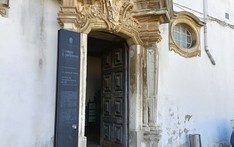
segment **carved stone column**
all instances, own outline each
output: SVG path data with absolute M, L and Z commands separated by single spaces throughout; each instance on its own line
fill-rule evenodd
M 147 147 L 156 147 L 160 138 L 160 132 L 161 132 L 158 126 L 157 125 L 157 112 L 157 104 L 158 84 L 158 50 L 156 46 L 150 46 L 152 47 L 148 47 L 145 51 L 145 64 L 147 65 L 144 69 L 145 74 L 144 75 L 144 87 L 143 112 L 144 116 L 143 117 L 143 124 L 144 122 L 143 128 L 144 132 L 143 133 L 144 143 L 145 143 Z
M 141 84 L 143 81 L 143 69 L 142 71 L 143 65 L 143 56 L 144 47 L 139 45 L 131 45 L 129 51 L 129 69 L 130 74 L 129 93 L 129 146 L 132 147 L 141 147 L 142 137 L 142 115 L 143 107 L 142 108 L 143 101 L 142 103 L 143 97 L 143 85 Z
M 145 127 L 156 126 L 156 106 L 157 88 L 158 64 L 157 43 L 161 41 L 161 37 L 159 28 L 160 24 L 158 17 L 152 16 L 144 16 L 137 19 L 141 22 L 142 29 L 141 30 L 141 34 L 140 36 L 143 42 L 145 49 L 144 54 L 145 58 L 144 65 L 144 103 L 143 108 L 144 106 L 144 113 L 143 111 L 144 116 L 143 119 L 144 125 Z
M 158 66 L 158 59 L 157 48 L 155 47 L 151 47 L 147 49 L 147 84 L 148 89 L 147 93 L 148 101 L 148 106 L 149 118 L 148 125 L 151 127 L 155 127 L 156 125 L 156 115 L 157 95 L 157 88 Z
M 86 99 L 86 86 L 87 68 L 87 34 L 81 33 L 80 42 L 80 71 L 83 71 L 81 72 L 80 73 L 80 93 L 79 110 L 79 122 L 78 143 L 78 147 L 86 147 L 87 141 L 86 137 L 85 136 L 85 111 L 86 103 L 85 105 Z
M 143 41 L 145 47 L 144 54 L 144 78 L 143 83 L 144 81 L 143 108 L 143 134 L 144 144 L 148 147 L 153 147 L 157 146 L 160 136 L 160 131 L 158 127 L 156 122 L 157 114 L 157 105 L 158 83 L 158 52 L 157 43 L 161 41 L 161 37 L 159 28 L 160 24 L 158 17 L 150 16 L 146 16 L 138 19 L 143 27 L 141 30 L 141 38 Z

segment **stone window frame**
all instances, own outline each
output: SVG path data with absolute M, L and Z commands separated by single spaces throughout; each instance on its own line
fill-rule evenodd
M 170 36 L 169 40 L 170 44 L 169 50 L 174 52 L 186 58 L 189 58 L 199 56 L 201 55 L 201 48 L 200 43 L 201 38 L 200 31 L 202 26 L 204 26 L 204 23 L 197 18 L 196 16 L 189 12 L 183 11 L 181 12 L 177 12 L 173 13 L 175 14 L 171 22 L 170 23 L 170 32 L 169 36 Z M 176 42 L 173 33 L 174 35 L 173 31 L 176 25 L 177 25 L 180 24 L 188 29 L 191 34 L 192 38 L 193 38 L 192 45 L 190 48 L 184 48 L 179 46 Z
M 8 15 L 8 13 L 9 5 L 6 4 L 1 4 L 0 2 L 0 18 L 2 16 L 3 17 L 7 17 Z M 9 4 L 9 0 L 8 3 Z

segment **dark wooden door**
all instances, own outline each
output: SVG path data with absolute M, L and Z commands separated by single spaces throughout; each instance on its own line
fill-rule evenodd
M 117 48 L 106 52 L 103 57 L 102 68 L 103 75 L 102 73 L 102 106 L 101 113 L 102 117 L 101 122 L 101 142 L 102 146 L 107 147 L 128 147 L 128 98 L 127 89 L 128 91 L 127 82 L 127 70 L 127 48 Z

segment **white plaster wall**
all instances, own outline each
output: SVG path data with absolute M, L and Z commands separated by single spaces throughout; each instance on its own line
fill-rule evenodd
M 209 0 L 208 7 L 208 15 L 209 15 L 213 17 L 217 18 L 228 23 L 234 24 L 234 1 L 232 0 L 215 0 L 215 2 L 211 0 Z M 226 19 L 225 17 L 225 13 L 228 13 L 229 15 L 229 19 Z
M 59 3 L 55 0 L 10 0 L 9 16 L 6 18 L 0 17 L 0 48 L 1 52 L 0 57 L 0 147 L 53 147 L 54 127 L 55 105 L 56 77 L 57 51 L 57 31 L 59 28 L 56 18 L 59 10 Z
M 232 130 L 230 120 L 234 119 L 233 107 L 234 101 L 234 52 L 233 47 L 234 29 L 227 24 L 209 20 L 207 24 L 208 30 L 208 47 L 216 62 L 215 66 L 212 65 L 207 56 L 204 50 L 203 29 L 201 31 L 202 52 L 201 57 L 185 58 L 169 50 L 168 41 L 168 25 L 166 24 L 161 26 L 161 30 L 163 39 L 159 46 L 159 55 L 160 59 L 159 66 L 159 83 L 158 106 L 158 123 L 161 127 L 162 131 L 162 136 L 160 142 L 160 147 L 184 147 L 189 145 L 188 135 L 197 133 L 201 134 L 202 146 L 205 147 L 221 147 L 229 144 L 230 134 Z M 230 20 L 227 22 L 233 25 L 234 3 L 232 0 L 227 1 L 219 0 L 214 1 L 210 0 L 208 2 L 208 12 L 209 16 L 221 19 L 226 22 L 227 20 L 221 18 L 221 17 L 225 18 L 224 12 L 228 10 L 230 14 Z M 198 10 L 202 13 L 203 2 L 179 0 L 175 0 L 173 1 L 188 8 Z M 174 6 L 174 9 L 182 11 Z M 194 14 L 198 15 L 196 11 Z
M 202 8 L 203 4 L 203 0 L 190 1 L 186 0 L 173 0 L 174 5 L 173 6 L 174 10 L 177 11 L 184 11 L 182 10 L 191 11 L 191 9 L 194 13 L 198 12 L 198 13 L 203 11 L 203 6 Z M 189 9 L 186 9 L 187 8 Z

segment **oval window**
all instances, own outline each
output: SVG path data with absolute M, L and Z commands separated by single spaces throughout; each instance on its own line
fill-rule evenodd
M 179 23 L 178 25 L 177 23 L 173 29 L 173 37 L 176 43 L 179 47 L 188 49 L 192 48 L 193 44 L 194 46 L 194 41 L 195 39 L 193 34 L 194 34 L 193 30 L 189 26 L 185 24 Z

